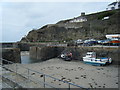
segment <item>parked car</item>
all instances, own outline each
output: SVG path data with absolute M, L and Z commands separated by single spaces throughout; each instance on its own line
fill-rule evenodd
M 81 45 L 85 42 L 83 40 L 79 39 L 74 42 L 78 45 Z
M 111 40 L 109 39 L 105 39 L 107 40 L 98 40 L 98 44 L 103 45 L 111 45 Z
M 98 43 L 97 40 L 93 39 L 88 39 L 90 40 L 85 40 L 83 44 L 85 46 L 89 46 L 96 45 Z

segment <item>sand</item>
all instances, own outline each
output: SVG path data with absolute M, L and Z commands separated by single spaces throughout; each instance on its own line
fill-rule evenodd
M 118 66 L 116 65 L 111 65 L 113 64 L 106 66 L 94 66 L 86 64 L 81 61 L 65 61 L 61 59 L 55 58 L 48 60 L 43 62 L 31 64 L 18 64 L 18 72 L 20 73 L 27 74 L 27 69 L 24 69 L 23 66 L 36 71 L 44 73 L 48 75 L 50 75 L 61 80 L 76 84 L 81 86 L 85 88 L 118 88 Z M 48 83 L 55 86 L 55 87 L 62 88 L 68 88 L 68 84 L 63 83 L 58 80 L 59 81 L 50 78 L 46 76 L 45 81 Z M 31 76 L 31 80 L 33 76 L 36 80 L 42 80 L 43 82 L 43 74 L 38 74 L 32 71 L 30 71 L 29 74 Z M 75 88 L 77 87 L 71 85 L 70 87 Z

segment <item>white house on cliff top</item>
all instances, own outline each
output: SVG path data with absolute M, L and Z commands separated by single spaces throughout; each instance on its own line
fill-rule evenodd
M 120 9 L 120 0 L 117 1 L 112 3 L 108 5 L 109 6 L 105 9 L 109 10 Z

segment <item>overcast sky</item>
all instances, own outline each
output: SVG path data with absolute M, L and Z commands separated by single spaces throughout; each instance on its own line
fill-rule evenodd
M 87 14 L 94 13 L 106 10 L 107 5 L 111 3 L 112 2 L 4 2 L 0 4 L 3 7 L 1 8 L 0 9 L 0 15 L 3 17 L 0 17 L 0 24 L 2 27 L 0 28 L 2 31 L 1 35 L 2 33 L 2 41 L 0 41 L 1 42 L 14 42 L 18 41 L 24 36 L 28 34 L 28 32 L 32 30 L 33 29 L 37 29 L 47 24 L 54 24 L 61 20 L 69 19 L 75 17 L 80 16 L 81 11 L 82 12 L 84 12 Z M 116 0 L 112 0 L 114 1 Z

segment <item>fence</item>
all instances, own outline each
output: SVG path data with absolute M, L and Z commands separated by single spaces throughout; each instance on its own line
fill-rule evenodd
M 70 90 L 72 88 L 78 88 L 88 90 L 88 88 L 80 87 L 82 86 L 76 85 L 76 84 L 61 80 L 52 76 L 45 74 L 41 72 L 36 71 L 28 68 L 22 65 L 22 66 L 16 63 L 14 63 L 12 62 L 1 58 L 2 66 L 1 64 L 2 68 L 3 69 L 4 69 L 2 76 L 3 77 L 8 78 L 16 83 L 15 85 L 18 84 L 23 88 L 34 88 L 32 87 L 39 88 L 53 88 L 57 90 L 60 90 L 61 87 L 58 86 L 61 85 L 63 89 L 64 88 L 68 88 L 68 90 Z M 56 86 L 55 83 L 51 83 L 52 81 L 56 81 L 57 82 Z M 10 74 L 7 74 L 8 73 Z

